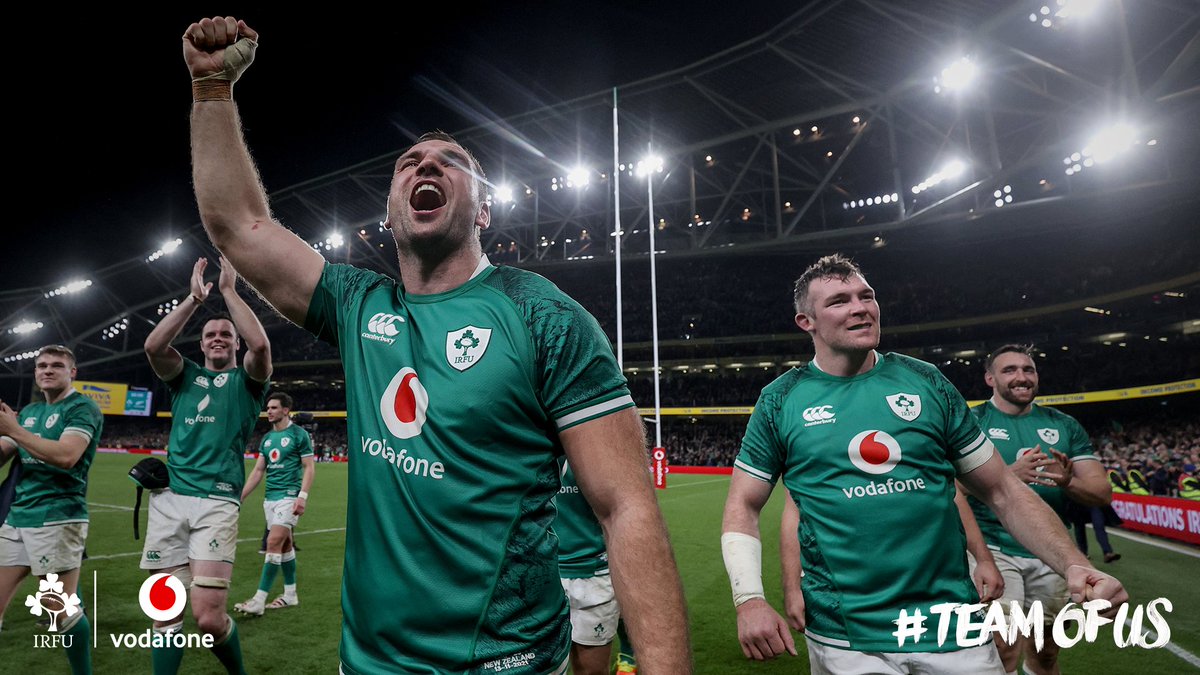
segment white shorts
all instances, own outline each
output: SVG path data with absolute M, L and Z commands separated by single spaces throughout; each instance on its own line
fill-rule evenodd
M 277 500 L 264 501 L 263 505 L 265 518 L 267 527 L 283 526 L 289 529 L 294 528 L 298 521 L 299 516 L 293 513 L 296 498 L 284 498 Z
M 1005 672 L 995 646 L 991 641 L 983 645 L 950 652 L 931 653 L 927 652 L 859 652 L 828 646 L 806 638 L 811 675 L 906 675 L 910 673 L 925 675 L 959 675 L 964 673 L 1001 675 Z
M 168 489 L 151 491 L 147 531 L 140 568 L 153 570 L 177 567 L 188 564 L 190 560 L 220 561 L 233 563 L 235 559 L 239 505 L 228 501 L 180 495 Z
M 1066 580 L 1038 558 L 1017 557 L 997 551 L 992 551 L 995 562 L 1005 582 L 1005 589 L 1001 601 L 1006 610 L 1014 600 L 1020 603 L 1023 610 L 1028 611 L 1033 601 L 1041 602 L 1046 623 L 1051 623 L 1068 601 L 1069 596 Z M 975 567 L 973 558 L 969 558 L 972 577 Z
M 564 578 L 560 579 L 569 603 L 572 628 L 572 642 L 587 646 L 600 646 L 610 644 L 615 637 L 620 616 L 620 608 L 615 595 L 610 575 L 606 574 L 585 578 Z
M 39 576 L 73 570 L 81 566 L 88 530 L 88 522 L 67 523 L 40 527 L 14 527 L 5 522 L 0 528 L 0 567 L 29 567 L 32 574 Z

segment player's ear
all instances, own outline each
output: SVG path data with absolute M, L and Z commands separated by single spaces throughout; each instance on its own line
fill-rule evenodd
M 805 313 L 800 312 L 795 315 L 795 324 L 802 330 L 809 333 L 813 332 L 813 323 L 811 318 Z
M 990 387 L 995 387 L 995 380 L 992 374 L 989 370 L 985 370 L 985 383 Z
M 490 225 L 490 205 L 485 201 L 480 207 L 479 211 L 476 216 L 474 223 L 481 230 L 487 229 Z

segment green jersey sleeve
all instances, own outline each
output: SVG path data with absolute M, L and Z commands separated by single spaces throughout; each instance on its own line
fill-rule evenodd
M 310 457 L 314 455 L 314 452 L 310 435 L 307 430 L 300 427 L 298 437 L 300 444 L 298 451 L 300 457 Z
M 85 437 L 91 446 L 97 445 L 104 423 L 103 414 L 97 405 L 90 399 L 81 396 L 80 400 L 70 407 L 65 416 L 65 422 L 62 434 L 73 433 Z
M 348 323 L 343 320 L 352 312 L 356 312 L 366 292 L 376 285 L 395 282 L 380 274 L 348 265 L 326 263 L 319 281 L 310 300 L 304 328 L 318 338 L 336 347 L 340 345 L 339 326 Z
M 977 418 L 973 415 L 964 398 L 942 374 L 931 367 L 934 376 L 935 386 L 947 411 L 945 418 L 945 437 L 947 456 L 959 474 L 967 473 L 979 467 L 991 457 L 994 451 L 991 441 L 985 436 L 980 427 Z
M 763 389 L 753 411 L 734 465 L 757 479 L 774 484 L 784 469 L 786 450 L 780 437 L 777 417 L 781 411 L 786 394 L 799 378 L 798 371 L 791 371 Z

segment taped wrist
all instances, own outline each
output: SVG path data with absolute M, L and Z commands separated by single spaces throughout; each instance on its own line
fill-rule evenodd
M 765 599 L 761 573 L 761 542 L 758 538 L 739 532 L 731 532 L 721 535 L 721 545 L 724 562 L 730 580 L 734 605 L 736 607 L 752 599 Z
M 222 70 L 193 80 L 193 101 L 225 101 L 232 100 L 232 85 L 253 62 L 257 45 L 256 41 L 243 37 L 224 49 Z

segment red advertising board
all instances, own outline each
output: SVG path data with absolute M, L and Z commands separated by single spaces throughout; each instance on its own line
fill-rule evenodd
M 1186 499 L 1136 495 L 1120 493 L 1113 495 L 1112 507 L 1124 521 L 1124 528 L 1200 545 L 1200 502 Z

